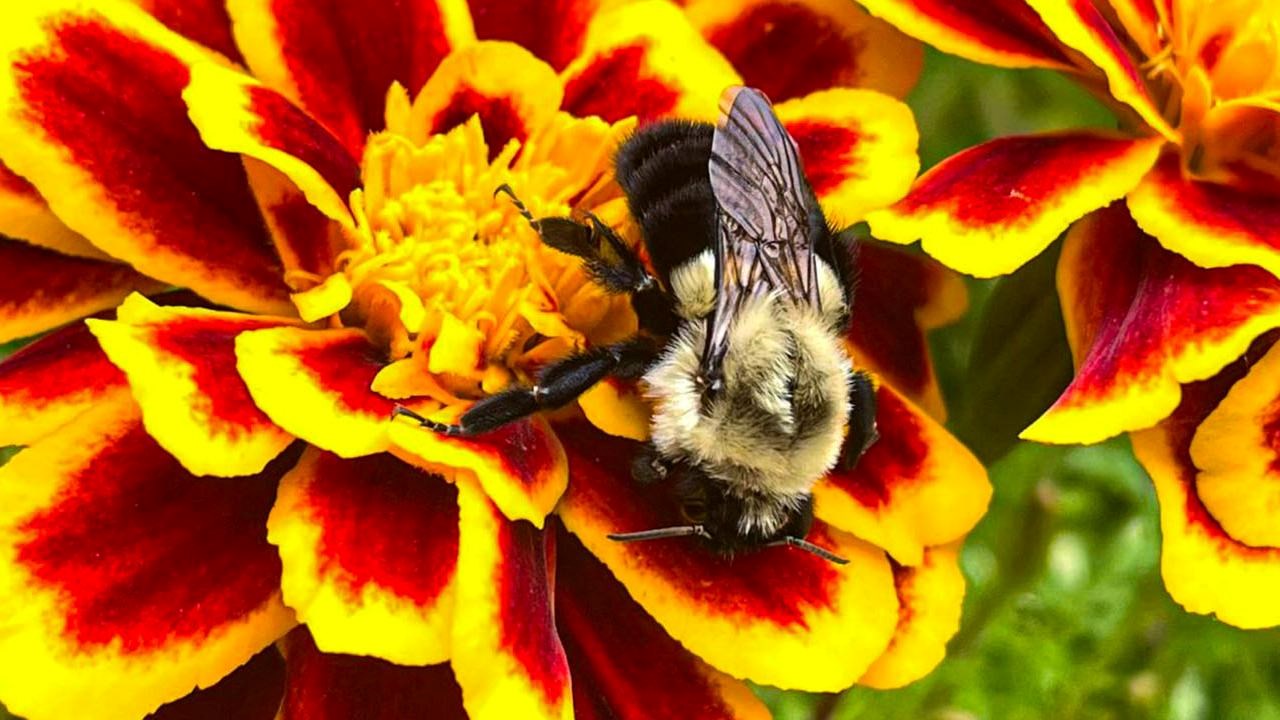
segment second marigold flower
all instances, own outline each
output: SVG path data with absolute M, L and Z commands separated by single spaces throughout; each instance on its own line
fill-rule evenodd
M 1011 272 L 1065 233 L 1056 286 L 1076 366 L 1075 378 L 1048 411 L 1024 431 L 1023 437 L 1043 442 L 1090 443 L 1131 431 L 1135 452 L 1152 475 L 1161 504 L 1164 578 L 1170 592 L 1184 606 L 1243 627 L 1280 625 L 1280 606 L 1266 601 L 1280 582 L 1280 537 L 1265 528 L 1276 527 L 1274 366 L 1264 356 L 1280 323 L 1280 18 L 1273 1 L 1208 2 L 1020 0 L 937 3 L 908 0 L 861 0 L 873 12 L 916 36 L 969 59 L 1010 67 L 1051 68 L 1068 72 L 1114 108 L 1121 131 L 1075 130 L 997 139 L 959 153 L 924 174 L 902 201 L 870 216 L 871 229 L 883 238 L 905 243 L 921 239 L 924 250 L 953 267 L 982 277 Z

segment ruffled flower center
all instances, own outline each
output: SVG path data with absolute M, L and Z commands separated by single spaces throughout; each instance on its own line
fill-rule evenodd
M 516 202 L 523 203 L 533 218 L 579 215 L 592 197 L 616 198 L 598 213 L 619 205 L 608 168 L 609 154 L 625 127 L 558 114 L 526 141 L 512 140 L 491 156 L 478 115 L 443 134 L 428 134 L 393 90 L 387 129 L 369 138 L 362 162 L 363 186 L 349 198 L 355 226 L 344 233 L 346 249 L 338 255 L 336 282 L 350 288 L 350 302 L 340 314 L 342 324 L 363 326 L 374 341 L 385 347 L 391 363 L 375 383 L 375 389 L 394 398 L 428 394 L 448 406 L 496 392 L 514 382 L 529 382 L 539 367 L 592 343 L 612 341 L 635 332 L 636 322 L 626 298 L 609 296 L 591 281 L 580 260 L 545 246 Z
M 1157 30 L 1161 48 L 1144 63 L 1156 96 L 1165 98 L 1166 117 L 1182 130 L 1184 163 L 1201 178 L 1227 181 L 1258 174 L 1270 178 L 1280 178 L 1280 0 L 1217 0 L 1177 4 L 1174 18 L 1162 22 Z

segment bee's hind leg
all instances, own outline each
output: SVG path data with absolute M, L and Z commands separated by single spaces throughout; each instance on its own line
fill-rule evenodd
M 396 407 L 392 417 L 407 416 L 438 433 L 454 437 L 474 436 L 490 432 L 540 411 L 561 407 L 572 401 L 598 382 L 608 376 L 630 379 L 639 378 L 657 356 L 658 348 L 650 339 L 638 336 L 615 344 L 594 348 L 568 357 L 544 368 L 533 387 L 514 387 L 476 402 L 453 424 L 434 422 L 402 407 Z
M 581 258 L 592 279 L 610 293 L 629 294 L 641 327 L 655 334 L 668 335 L 674 331 L 678 322 L 671 299 L 636 254 L 613 229 L 591 213 L 586 213 L 587 223 L 563 217 L 534 218 L 509 185 L 503 184 L 494 192 L 509 195 L 516 208 L 530 224 L 545 244 L 559 251 Z

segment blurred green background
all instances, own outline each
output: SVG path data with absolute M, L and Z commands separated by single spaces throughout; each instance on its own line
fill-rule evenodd
M 989 464 L 995 493 L 990 512 L 969 538 L 961 559 L 969 584 L 961 630 L 951 643 L 947 659 L 932 675 L 903 690 L 881 691 L 857 688 L 840 695 L 812 695 L 759 689 L 779 720 L 875 718 L 917 718 L 941 720 L 1047 718 L 1168 718 L 1172 720 L 1280 717 L 1280 631 L 1242 631 L 1181 611 L 1164 592 L 1159 575 L 1159 526 L 1154 492 L 1124 438 L 1089 448 L 1048 447 L 1016 442 L 1016 433 L 1048 405 L 1070 377 L 1070 363 L 1052 284 L 1056 248 L 1008 279 L 969 282 L 972 308 L 962 323 L 935 333 L 931 341 L 950 412 L 950 427 Z M 929 51 L 924 77 L 909 99 L 921 127 L 921 158 L 926 168 L 958 150 L 1001 135 L 1069 127 L 1115 125 L 1109 113 L 1091 97 L 1060 76 L 1049 72 L 995 70 Z M 0 448 L 0 464 L 11 454 Z

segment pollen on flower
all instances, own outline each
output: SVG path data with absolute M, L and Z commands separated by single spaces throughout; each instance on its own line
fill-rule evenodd
M 338 255 L 336 274 L 298 299 L 325 304 L 342 325 L 363 327 L 387 352 L 390 363 L 373 387 L 388 397 L 431 396 L 447 406 L 495 392 L 514 382 L 528 382 L 539 367 L 591 343 L 611 342 L 634 333 L 637 323 L 626 298 L 608 295 L 590 280 L 578 259 L 545 246 L 510 196 L 496 190 L 508 186 L 534 217 L 577 216 L 588 210 L 620 223 L 625 211 L 609 171 L 612 150 L 628 126 L 559 114 L 525 141 L 511 140 L 491 158 L 481 122 L 477 116 L 440 135 L 418 129 L 401 91 L 392 89 L 387 129 L 369 138 L 362 161 L 362 188 L 351 193 L 350 208 L 356 224 L 344 233 L 346 248 Z

